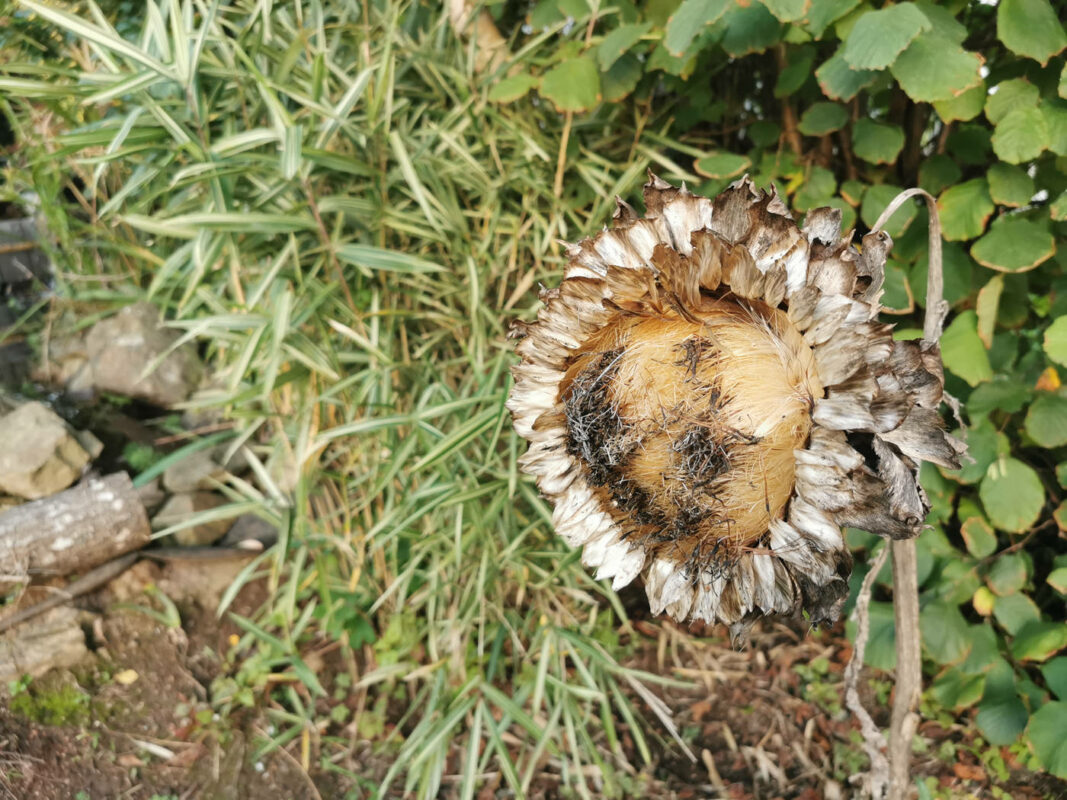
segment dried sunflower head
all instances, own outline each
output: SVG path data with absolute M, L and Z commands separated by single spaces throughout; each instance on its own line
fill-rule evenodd
M 800 229 L 776 194 L 761 192 L 745 177 L 710 201 L 650 175 L 644 218 L 620 201 L 612 228 L 567 249 L 569 260 L 560 287 L 542 291 L 537 322 L 514 324 L 519 362 L 509 403 L 517 432 L 531 442 L 521 464 L 554 504 L 554 528 L 572 546 L 583 546 L 583 562 L 619 589 L 643 574 L 651 609 L 677 619 L 727 623 L 738 633 L 759 616 L 806 610 L 815 623 L 836 619 L 845 598 L 852 561 L 840 530 L 847 525 L 896 539 L 918 535 L 929 505 L 917 478 L 921 460 L 955 469 L 963 445 L 944 433 L 939 413 L 943 381 L 937 345 L 892 340 L 892 326 L 877 321 L 885 260 L 892 241 L 881 231 L 866 235 L 858 249 L 840 230 L 840 211 L 827 208 L 810 211 Z

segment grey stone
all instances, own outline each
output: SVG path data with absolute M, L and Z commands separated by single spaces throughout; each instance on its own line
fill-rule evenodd
M 139 497 L 146 510 L 151 514 L 154 510 L 159 508 L 167 497 L 162 489 L 160 479 L 156 478 L 145 484 L 137 488 L 136 490 Z
M 187 345 L 171 351 L 179 336 L 178 332 L 162 327 L 156 307 L 146 303 L 138 303 L 122 309 L 118 314 L 95 324 L 86 337 L 86 347 L 91 367 L 93 384 L 96 389 L 145 400 L 163 407 L 170 407 L 187 399 L 197 385 L 202 368 L 192 348 Z
M 154 529 L 164 529 L 184 522 L 194 515 L 223 505 L 227 502 L 218 495 L 208 492 L 198 491 L 174 495 L 167 500 L 152 520 Z M 170 542 L 177 545 L 189 547 L 210 545 L 223 537 L 231 525 L 231 520 L 225 519 L 202 523 L 180 530 L 170 535 Z
M 261 550 L 274 544 L 278 538 L 278 530 L 275 525 L 254 514 L 244 514 L 238 517 L 221 541 L 222 546 L 238 547 Z
M 0 252 L 0 285 L 7 284 L 17 285 L 37 281 L 45 285 L 51 280 L 51 266 L 47 255 L 34 244 L 41 236 L 36 218 L 28 217 L 19 219 L 0 221 L 0 244 L 7 252 Z
M 209 451 L 202 450 L 193 453 L 169 466 L 164 472 L 162 479 L 163 486 L 169 492 L 176 494 L 190 492 L 200 489 L 209 489 L 213 487 L 212 480 L 220 478 L 225 474 L 225 470 L 214 461 Z
M 69 487 L 79 478 L 91 459 L 89 454 L 61 418 L 41 403 L 28 402 L 0 418 L 0 488 L 0 492 L 28 499 L 36 499 L 48 496 Z

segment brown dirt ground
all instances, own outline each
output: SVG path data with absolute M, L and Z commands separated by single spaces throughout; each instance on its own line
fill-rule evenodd
M 101 592 L 80 600 L 91 657 L 68 670 L 55 670 L 30 690 L 66 685 L 88 694 L 87 715 L 76 725 L 45 725 L 10 710 L 10 701 L 0 698 L 0 800 L 140 800 L 334 799 L 367 797 L 390 764 L 355 733 L 356 724 L 334 724 L 309 740 L 296 737 L 287 746 L 256 758 L 273 717 L 265 709 L 241 709 L 224 722 L 212 715 L 212 682 L 233 667 L 224 661 L 238 627 L 214 614 L 219 595 L 242 564 L 173 563 L 162 567 L 142 561 Z M 723 638 L 658 620 L 640 619 L 640 611 L 621 639 L 633 648 L 632 666 L 690 682 L 691 689 L 659 688 L 695 760 L 691 761 L 648 712 L 644 730 L 653 747 L 653 762 L 634 775 L 634 797 L 829 800 L 859 796 L 849 778 L 863 768 L 856 725 L 842 708 L 840 678 L 851 651 L 842 627 L 820 632 L 808 632 L 801 623 L 767 623 L 757 626 L 746 648 L 736 651 Z M 945 728 L 930 720 L 919 730 L 929 744 L 915 759 L 916 774 L 934 777 L 945 797 L 990 798 L 993 784 L 1018 800 L 1067 797 L 1067 783 L 1024 771 L 1003 748 L 1010 778 L 999 782 L 979 757 L 974 726 L 964 719 Z M 173 629 L 131 606 L 151 604 L 142 592 L 154 583 L 179 606 L 183 625 Z M 304 657 L 323 681 L 352 670 L 326 642 Z M 869 674 L 865 703 L 881 726 L 888 722 L 889 680 Z M 249 617 L 266 598 L 266 587 L 254 582 L 242 591 L 231 610 Z M 551 765 L 546 765 L 530 796 L 546 800 L 565 796 Z M 633 765 L 642 765 L 630 731 L 620 723 L 623 749 Z M 479 800 L 510 797 L 505 786 L 491 782 L 478 793 Z M 367 696 L 349 691 L 341 702 L 358 716 Z M 326 757 L 338 771 L 304 770 Z M 332 706 L 312 703 L 316 718 L 327 718 Z M 446 781 L 440 797 L 456 796 L 456 783 Z

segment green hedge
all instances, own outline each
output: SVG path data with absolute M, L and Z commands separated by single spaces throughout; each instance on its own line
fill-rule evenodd
M 502 70 L 488 96 L 501 104 L 545 103 L 579 115 L 570 159 L 583 160 L 582 137 L 611 104 L 627 103 L 635 112 L 671 118 L 670 132 L 688 146 L 663 149 L 709 195 L 746 171 L 760 184 L 774 183 L 799 215 L 824 204 L 842 209 L 845 226 L 869 227 L 901 188 L 918 185 L 937 196 L 945 240 L 946 293 L 954 311 L 942 340 L 948 392 L 962 402 L 962 428 L 974 461 L 955 473 L 924 466 L 924 483 L 934 507 L 919 545 L 924 650 L 934 704 L 958 712 L 974 707 L 979 730 L 991 745 L 1029 744 L 1033 764 L 1067 778 L 1067 668 L 1064 596 L 1067 591 L 1067 554 L 1061 529 L 1067 526 L 1067 505 L 1059 506 L 1067 477 L 1067 400 L 1057 369 L 1067 365 L 1067 253 L 1056 245 L 1067 230 L 1067 35 L 1049 0 L 1002 0 L 998 4 L 909 2 L 884 5 L 856 0 L 693 0 L 611 4 L 593 11 L 584 0 L 542 0 L 514 35 L 515 51 L 549 33 L 534 55 Z M 887 227 L 897 241 L 888 266 L 884 303 L 910 337 L 919 326 L 925 291 L 927 212 L 918 204 L 902 207 Z M 869 663 L 887 669 L 894 665 L 892 606 L 875 601 Z M 851 543 L 872 552 L 883 544 L 868 534 L 851 532 Z

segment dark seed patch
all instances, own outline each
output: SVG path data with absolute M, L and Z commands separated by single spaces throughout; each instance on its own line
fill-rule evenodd
M 634 438 L 628 424 L 624 422 L 610 400 L 609 391 L 623 351 L 618 349 L 602 353 L 578 374 L 564 397 L 564 409 L 568 430 L 568 451 L 584 463 L 589 483 L 594 486 L 606 485 L 625 462 L 634 446 Z
M 695 380 L 700 363 L 708 353 L 714 351 L 714 344 L 708 339 L 700 337 L 690 337 L 677 345 L 677 349 L 683 352 L 679 361 L 674 363 L 678 366 L 685 366 L 689 375 L 688 380 Z
M 672 448 L 677 454 L 678 469 L 690 480 L 690 490 L 695 493 L 701 492 L 709 487 L 711 483 L 730 469 L 730 461 L 728 452 L 724 444 L 708 426 L 694 426 L 685 431 L 683 436 L 673 443 Z

